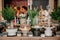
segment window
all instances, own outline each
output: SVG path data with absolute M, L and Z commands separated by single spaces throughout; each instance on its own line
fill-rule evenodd
M 34 9 L 34 7 L 37 8 L 37 7 L 40 8 L 40 3 L 42 5 L 43 9 L 46 9 L 46 7 L 49 3 L 49 0 L 33 0 L 33 5 L 32 5 Z

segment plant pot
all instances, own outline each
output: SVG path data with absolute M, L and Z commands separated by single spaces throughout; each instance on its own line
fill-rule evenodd
M 33 29 L 32 30 L 33 36 L 40 36 L 41 32 L 40 34 L 40 27 L 39 26 L 35 26 L 31 28 Z
M 33 37 L 34 36 L 40 36 L 40 29 L 38 28 L 32 28 Z
M 6 29 L 6 31 L 8 34 L 6 35 L 11 36 L 15 36 L 17 31 L 17 29 Z
M 52 30 L 51 29 L 53 28 L 49 27 L 46 27 L 45 34 L 45 36 L 52 36 Z
M 30 28 L 25 28 L 27 27 L 23 28 L 20 28 L 21 32 L 22 30 L 23 36 L 27 36 L 28 31 L 29 33 Z

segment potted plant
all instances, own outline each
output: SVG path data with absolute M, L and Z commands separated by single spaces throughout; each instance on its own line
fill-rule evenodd
M 28 14 L 31 20 L 31 25 L 33 26 L 38 24 L 38 21 L 39 11 L 36 10 L 38 9 L 34 9 L 32 10 L 28 9 Z
M 7 20 L 10 24 L 13 19 L 14 19 L 14 15 L 15 11 L 11 8 L 7 6 L 5 6 L 7 7 L 2 10 L 2 15 L 6 21 Z M 7 28 L 6 31 L 7 32 L 9 36 L 16 35 L 17 29 L 13 28 L 15 29 L 9 28 Z M 9 27 L 11 27 L 10 25 Z
M 31 29 L 32 27 L 31 31 L 32 31 L 34 36 L 40 36 L 40 28 L 38 24 L 39 18 L 38 19 L 39 15 L 39 11 L 37 9 L 33 9 L 33 10 L 28 9 L 28 13 L 31 20 L 31 25 L 32 25 Z
M 60 7 L 56 8 L 58 9 L 54 9 L 52 13 L 50 14 L 52 19 L 52 20 L 56 21 L 53 23 L 57 23 L 60 24 Z M 59 29 L 57 30 L 60 30 L 60 26 L 56 27 Z
M 58 20 L 59 22 L 60 18 L 60 7 L 56 9 L 54 9 L 54 11 L 50 14 L 53 20 Z

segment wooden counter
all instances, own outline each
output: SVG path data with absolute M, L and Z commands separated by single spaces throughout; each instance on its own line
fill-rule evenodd
M 14 37 L 9 37 L 3 36 L 5 37 L 0 37 L 0 40 L 60 40 L 60 36 L 58 37 L 22 37 L 18 36 Z

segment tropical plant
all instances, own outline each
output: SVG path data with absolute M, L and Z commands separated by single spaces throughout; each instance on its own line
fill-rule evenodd
M 28 9 L 28 14 L 31 20 L 31 24 L 34 25 L 36 24 L 36 18 L 39 14 L 39 10 L 38 12 L 37 9 L 33 9 L 33 10 Z
M 60 20 L 60 7 L 56 8 L 58 9 L 54 9 L 54 11 L 50 14 L 53 20 Z
M 6 21 L 7 20 L 9 22 L 10 22 L 14 19 L 14 15 L 15 11 L 11 8 L 7 6 L 5 6 L 7 7 L 2 10 L 2 15 Z

